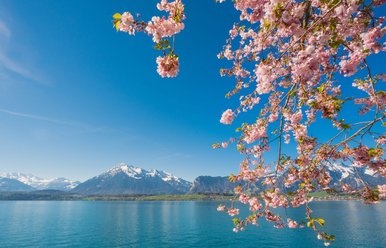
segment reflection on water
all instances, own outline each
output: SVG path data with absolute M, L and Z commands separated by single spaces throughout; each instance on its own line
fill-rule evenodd
M 203 201 L 183 202 L 162 201 L 158 202 L 89 202 L 75 201 L 71 202 L 15 201 L 2 201 L 0 205 L 0 247 L 131 247 L 260 247 L 323 247 L 322 243 L 315 239 L 315 233 L 307 229 L 275 229 L 263 222 L 259 227 L 250 227 L 244 232 L 236 234 L 232 232 L 232 224 L 230 218 L 224 214 L 216 211 L 217 202 L 207 202 Z M 333 247 L 362 247 L 377 248 L 386 247 L 386 202 L 369 206 L 353 200 L 343 202 L 316 202 L 312 204 L 315 216 L 325 218 L 329 232 L 337 235 L 337 240 Z M 304 211 L 300 209 L 289 209 L 288 214 L 293 218 L 299 220 L 304 216 Z

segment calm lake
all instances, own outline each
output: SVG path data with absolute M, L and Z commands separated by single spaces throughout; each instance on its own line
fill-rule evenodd
M 231 219 L 226 214 L 217 212 L 216 207 L 220 202 L 193 201 L 115 202 L 99 201 L 93 202 L 81 201 L 0 201 L 0 248 L 10 247 L 14 248 L 29 247 L 177 247 L 284 247 L 296 248 L 303 247 L 324 247 L 322 242 L 317 240 L 314 233 L 307 228 L 301 229 L 276 229 L 268 225 L 263 220 L 259 227 L 252 226 L 242 233 L 233 233 Z M 386 247 L 386 201 L 376 205 L 368 206 L 356 201 L 332 202 L 313 202 L 314 216 L 326 218 L 327 231 L 336 235 L 336 241 L 331 247 L 358 247 L 377 248 Z M 295 219 L 299 220 L 303 214 L 302 209 L 289 210 L 289 214 Z

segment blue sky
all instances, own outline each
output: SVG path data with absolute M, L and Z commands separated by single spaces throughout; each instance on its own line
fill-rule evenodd
M 238 18 L 230 4 L 220 5 L 211 0 L 186 1 L 186 29 L 176 37 L 176 52 L 180 55 L 181 69 L 177 79 L 162 79 L 156 74 L 155 58 L 160 54 L 152 48 L 153 44 L 150 38 L 143 34 L 138 34 L 134 37 L 116 31 L 112 28 L 111 17 L 115 12 L 129 11 L 142 14 L 144 20 L 157 13 L 155 0 L 102 1 L 52 0 L 31 1 L 27 0 L 1 0 L 0 8 L 0 172 L 25 172 L 44 177 L 62 176 L 82 181 L 98 174 L 119 163 L 124 162 L 149 169 L 153 168 L 165 170 L 190 180 L 200 175 L 227 175 L 236 171 L 242 158 L 235 149 L 213 150 L 211 144 L 231 137 L 236 126 L 224 126 L 219 123 L 220 114 L 233 104 L 223 96 L 233 87 L 233 80 L 219 77 L 218 73 L 222 63 L 216 56 L 224 43 L 229 29 Z
M 145 20 L 157 12 L 155 5 L 158 1 L 78 1 L 72 0 L 54 1 L 2 0 L 0 6 L 0 172 L 18 171 L 32 173 L 42 177 L 63 176 L 83 181 L 121 162 L 148 168 L 163 169 L 190 180 L 199 175 L 226 175 L 237 170 L 241 158 L 234 149 L 212 150 L 211 144 L 228 138 L 235 128 L 222 125 L 218 122 L 222 112 L 230 104 L 223 96 L 232 86 L 232 81 L 217 76 L 221 63 L 216 57 L 226 38 L 227 30 L 237 18 L 229 8 L 216 4 L 212 1 L 190 1 L 186 5 L 187 12 L 186 29 L 177 38 L 177 49 L 181 62 L 181 69 L 178 79 L 161 79 L 156 72 L 155 58 L 159 53 L 152 48 L 153 44 L 150 38 L 143 34 L 138 34 L 134 37 L 114 31 L 111 21 L 112 14 L 129 10 L 134 13 L 140 12 Z M 217 20 L 221 20 L 221 25 L 217 25 Z

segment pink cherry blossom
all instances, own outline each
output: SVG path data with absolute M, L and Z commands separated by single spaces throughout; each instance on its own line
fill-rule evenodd
M 232 110 L 231 109 L 227 109 L 224 113 L 223 111 L 222 117 L 221 115 L 220 123 L 229 125 L 232 124 L 232 123 L 234 119 L 234 114 Z
M 261 209 L 262 207 L 263 206 L 259 203 L 258 198 L 254 197 L 253 197 L 251 198 L 250 198 L 248 202 L 249 202 L 250 208 L 251 211 L 255 212 Z
M 134 24 L 134 19 L 130 12 L 124 12 L 121 17 L 121 22 L 119 25 L 119 30 L 123 32 L 127 32 L 132 35 L 136 32 L 135 31 L 133 24 Z
M 262 123 L 263 122 L 258 122 L 258 123 L 251 125 L 247 127 L 244 133 L 245 133 L 244 141 L 248 144 L 252 143 L 257 140 L 263 137 L 267 137 L 267 131 L 266 124 Z
M 382 185 L 378 185 L 379 195 L 380 198 L 385 199 L 386 199 L 386 184 Z
M 158 74 L 162 77 L 176 77 L 179 71 L 179 64 L 178 57 L 177 57 L 173 55 L 166 55 L 168 56 L 160 57 L 162 56 L 157 57 L 156 61 L 158 66 L 157 69 Z
M 157 43 L 163 38 L 168 37 L 170 37 L 178 33 L 182 30 L 184 29 L 184 24 L 176 21 L 170 18 L 169 19 L 163 18 L 157 17 L 159 16 L 154 16 L 148 23 L 146 29 L 145 29 L 147 33 L 153 36 L 153 41 Z
M 221 204 L 217 207 L 217 211 L 221 211 L 219 212 L 225 211 L 226 207 L 225 205 L 221 205 Z
M 289 217 L 287 220 L 288 226 L 290 228 L 297 228 L 298 226 L 297 222 L 293 220 L 292 221 Z
M 229 214 L 227 215 L 234 216 L 239 214 L 239 209 L 235 208 L 228 208 L 227 213 Z
M 244 204 L 248 204 L 249 198 L 246 194 L 241 194 L 239 197 L 239 201 Z

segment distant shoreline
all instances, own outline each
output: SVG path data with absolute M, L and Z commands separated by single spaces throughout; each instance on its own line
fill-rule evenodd
M 46 192 L 34 191 L 32 192 L 0 192 L 0 201 L 26 201 L 30 200 L 55 201 L 199 201 L 222 200 L 231 200 L 233 196 L 229 195 L 195 194 L 164 195 L 83 195 L 75 194 L 64 192 Z
M 230 194 L 188 194 L 166 195 L 82 195 L 60 191 L 34 191 L 30 192 L 0 192 L 0 201 L 72 201 L 229 201 L 236 198 L 235 196 Z M 313 197 L 313 201 L 352 201 L 361 200 L 358 195 L 349 195 L 329 194 L 325 192 L 317 192 L 310 195 Z

